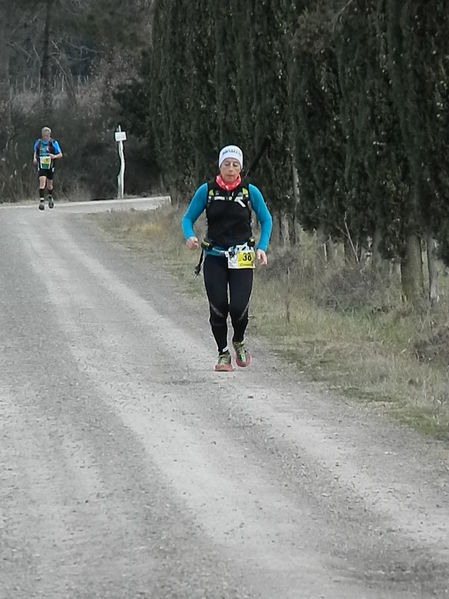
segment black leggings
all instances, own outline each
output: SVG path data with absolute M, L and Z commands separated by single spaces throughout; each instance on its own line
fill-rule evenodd
M 233 341 L 242 341 L 248 322 L 248 311 L 253 279 L 253 270 L 248 268 L 244 269 L 228 269 L 227 257 L 221 256 L 206 255 L 203 269 L 205 286 L 209 302 L 210 312 L 210 322 L 213 335 L 216 341 L 220 353 L 227 347 L 227 317 L 229 312 L 233 328 Z M 228 301 L 228 286 L 230 299 Z

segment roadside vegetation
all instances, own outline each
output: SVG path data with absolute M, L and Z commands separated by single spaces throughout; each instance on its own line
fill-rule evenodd
M 274 222 L 269 269 L 257 273 L 251 329 L 269 337 L 276 351 L 297 364 L 304 377 L 324 382 L 345 395 L 360 398 L 427 432 L 447 435 L 448 299 L 446 269 L 449 265 L 449 16 L 445 1 L 410 2 L 363 0 L 263 0 L 234 3 L 199 0 L 183 3 L 172 0 L 72 0 L 48 2 L 45 11 L 39 1 L 23 0 L 10 3 L 0 22 L 0 203 L 36 199 L 36 173 L 32 163 L 32 145 L 43 124 L 51 127 L 65 154 L 57 170 L 56 199 L 65 200 L 110 198 L 116 195 L 119 164 L 114 132 L 119 125 L 127 133 L 125 187 L 127 195 L 169 194 L 173 200 L 172 213 L 112 215 L 103 224 L 126 243 L 155 254 L 162 238 L 166 240 L 160 259 L 192 293 L 201 286 L 192 282 L 190 271 L 196 258 L 184 250 L 178 229 L 179 214 L 198 183 L 214 175 L 218 149 L 229 142 L 243 147 L 246 170 L 262 147 L 267 148 L 253 174 L 265 197 Z
M 257 269 L 250 316 L 250 334 L 266 338 L 274 352 L 295 366 L 303 379 L 323 384 L 333 392 L 381 411 L 421 432 L 443 439 L 448 439 L 449 423 L 449 327 L 447 322 L 448 300 L 446 277 L 442 276 L 441 299 L 437 307 L 420 312 L 401 301 L 401 287 L 398 273 L 393 269 L 382 282 L 367 265 L 363 273 L 357 265 L 349 267 L 337 256 L 332 268 L 323 268 L 316 250 L 316 240 L 304 233 L 298 250 L 271 249 L 268 269 Z M 199 255 L 185 249 L 180 229 L 181 208 L 168 208 L 155 211 L 114 211 L 92 217 L 111 238 L 132 249 L 150 261 L 159 263 L 174 276 L 185 291 L 193 295 L 204 296 L 202 278 L 193 278 L 192 273 Z

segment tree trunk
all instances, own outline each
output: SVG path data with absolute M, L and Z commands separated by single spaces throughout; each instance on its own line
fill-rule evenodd
M 415 308 L 420 309 L 423 307 L 424 295 L 424 287 L 422 261 L 421 246 L 420 238 L 414 233 L 410 233 L 406 241 L 406 254 L 401 263 L 401 283 L 403 299 L 413 305 Z
M 295 238 L 293 242 L 296 246 L 300 241 L 300 228 L 297 222 L 297 218 L 299 213 L 300 199 L 300 193 L 299 178 L 298 171 L 295 165 L 294 158 L 292 158 L 292 171 L 293 193 L 294 200 L 293 217 L 293 226 L 294 234 Z
M 77 99 L 73 77 L 68 62 L 67 55 L 63 52 L 61 52 L 59 58 L 59 67 L 62 72 L 62 85 L 63 87 L 65 82 L 65 90 L 68 99 L 73 110 L 77 105 Z
M 315 238 L 316 240 L 316 262 L 320 265 L 325 265 L 327 260 L 326 248 L 326 244 L 328 237 L 324 232 L 323 228 L 321 226 L 317 229 Z
M 335 263 L 337 252 L 337 246 L 334 242 L 330 236 L 329 236 L 325 244 L 326 254 L 327 263 L 331 265 Z
M 350 239 L 349 234 L 344 240 L 344 250 L 345 264 L 350 265 L 354 265 L 358 263 L 358 259 L 357 250 L 353 243 L 351 237 Z
M 380 229 L 376 229 L 372 243 L 372 270 L 380 276 L 383 281 L 386 281 L 391 278 L 391 262 L 383 258 L 379 250 L 382 239 L 382 234 Z
M 54 0 L 48 0 L 46 3 L 46 11 L 44 31 L 43 49 L 41 71 L 40 71 L 42 86 L 41 88 L 42 92 L 42 104 L 45 117 L 48 118 L 52 108 L 52 94 L 50 60 L 50 46 L 51 24 L 52 8 Z
M 372 262 L 373 270 L 377 271 L 381 271 L 383 261 L 382 256 L 380 252 L 380 246 L 382 239 L 382 234 L 379 227 L 375 229 L 372 245 Z
M 273 223 L 271 239 L 271 247 L 279 247 L 282 242 L 281 238 L 282 220 L 282 214 L 279 210 L 275 210 L 272 215 L 273 219 Z
M 297 247 L 300 243 L 300 228 L 297 222 L 296 223 L 296 218 L 294 214 L 289 214 L 288 219 L 289 242 L 290 247 Z
M 283 248 L 290 248 L 290 235 L 289 218 L 287 212 L 281 212 L 280 215 L 279 229 L 280 243 Z
M 9 80 L 9 60 L 8 39 L 9 21 L 8 16 L 10 11 L 6 5 L 6 0 L 0 0 L 0 6 L 2 17 L 0 20 L 0 120 L 2 124 L 0 132 L 0 153 L 6 149 L 8 144 L 11 125 L 10 81 Z
M 439 301 L 438 269 L 437 267 L 436 252 L 436 241 L 429 234 L 426 239 L 427 251 L 427 260 L 429 279 L 429 298 L 431 306 L 436 305 Z
M 290 220 L 290 237 L 291 245 L 295 246 L 299 245 L 300 241 L 300 228 L 297 222 L 297 217 L 299 209 L 300 201 L 300 195 L 299 178 L 298 171 L 295 165 L 295 160 L 292 156 L 292 172 L 293 192 L 294 204 L 292 214 Z
M 295 209 L 297 210 L 299 206 L 300 202 L 300 197 L 299 178 L 298 171 L 294 163 L 293 158 L 292 160 L 292 172 L 293 190 L 293 194 L 295 202 Z

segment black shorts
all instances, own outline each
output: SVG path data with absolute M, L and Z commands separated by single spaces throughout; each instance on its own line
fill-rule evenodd
M 38 177 L 42 177 L 43 176 L 50 180 L 52 180 L 54 175 L 54 167 L 49 168 L 51 169 L 38 169 Z

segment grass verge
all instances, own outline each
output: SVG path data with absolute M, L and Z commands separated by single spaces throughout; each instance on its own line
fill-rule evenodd
M 449 403 L 448 398 L 449 332 L 445 340 L 447 305 L 444 293 L 438 310 L 419 315 L 401 305 L 394 282 L 389 285 L 375 284 L 358 273 L 352 286 L 347 285 L 355 273 L 334 272 L 326 273 L 315 264 L 315 255 L 306 242 L 302 244 L 300 258 L 272 253 L 269 269 L 257 269 L 251 305 L 249 332 L 268 339 L 273 350 L 298 369 L 304 380 L 322 383 L 339 394 L 387 413 L 400 422 L 436 438 L 449 440 Z M 191 295 L 204 294 L 204 289 L 191 275 L 199 254 L 188 251 L 185 247 L 180 230 L 180 212 L 171 207 L 155 211 L 114 211 L 90 216 L 107 235 L 175 275 L 183 289 Z M 199 221 L 199 230 L 204 229 L 204 221 Z

